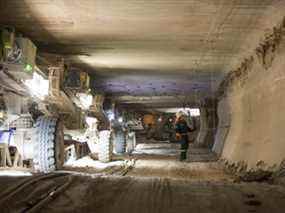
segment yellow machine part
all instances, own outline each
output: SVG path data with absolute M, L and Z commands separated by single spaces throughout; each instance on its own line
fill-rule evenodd
M 143 121 L 145 125 L 147 125 L 151 124 L 151 125 L 155 124 L 155 119 L 154 115 L 150 114 L 146 114 L 145 116 L 144 114 Z

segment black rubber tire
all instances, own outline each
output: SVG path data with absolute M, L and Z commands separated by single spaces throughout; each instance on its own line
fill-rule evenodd
M 132 132 L 128 133 L 126 141 L 126 152 L 129 153 L 129 154 L 133 152 L 136 146 L 136 139 L 135 132 Z
M 64 162 L 64 144 L 63 123 L 59 119 L 52 117 L 47 117 L 43 116 L 38 118 L 36 124 L 34 138 L 34 155 L 33 162 L 35 171 L 40 172 L 46 173 L 51 172 L 62 167 Z
M 112 138 L 110 134 L 110 131 L 104 130 L 106 131 L 101 131 L 99 134 L 99 149 L 98 158 L 100 162 L 102 162 L 106 163 L 111 161 L 112 159 L 112 152 L 113 148 L 111 140 Z
M 115 152 L 118 154 L 122 154 L 126 152 L 126 142 L 125 133 L 122 131 L 117 131 L 114 136 L 114 140 Z

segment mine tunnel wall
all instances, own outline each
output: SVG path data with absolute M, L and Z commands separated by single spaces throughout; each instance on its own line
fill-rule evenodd
M 217 120 L 216 112 L 216 108 L 215 104 L 211 104 L 200 108 L 200 125 L 199 132 L 198 134 L 195 142 L 196 146 L 201 147 L 210 148 L 210 150 L 213 146 L 215 136 L 216 132 Z
M 247 166 L 247 169 L 259 168 L 261 164 L 264 168 L 273 170 L 278 168 L 280 164 L 285 158 L 285 40 L 285 35 L 279 47 L 267 53 L 264 50 L 264 54 L 271 54 L 263 56 L 262 61 L 258 55 L 251 57 L 251 61 L 245 74 L 238 78 L 232 81 L 231 86 L 226 88 L 225 94 L 221 97 L 218 103 L 217 112 L 219 120 L 218 128 L 213 149 L 220 157 L 230 163 L 241 163 Z

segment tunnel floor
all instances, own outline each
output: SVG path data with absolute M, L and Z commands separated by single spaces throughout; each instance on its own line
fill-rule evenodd
M 285 188 L 280 185 L 272 185 L 265 183 L 235 183 L 233 177 L 224 172 L 222 167 L 211 152 L 206 149 L 191 147 L 188 154 L 189 160 L 185 162 L 178 162 L 179 148 L 178 144 L 162 143 L 146 143 L 138 145 L 133 155 L 124 158 L 136 161 L 127 171 L 124 167 L 112 167 L 104 172 L 85 172 L 84 168 L 79 171 L 58 171 L 54 173 L 41 175 L 37 174 L 29 177 L 0 177 L 0 200 L 1 212 L 118 212 L 220 212 L 283 212 L 285 205 Z
M 229 175 L 225 174 L 223 170 L 221 165 L 217 162 L 217 158 L 215 154 L 208 149 L 204 148 L 198 148 L 190 145 L 188 152 L 188 156 L 186 161 L 181 162 L 178 160 L 180 152 L 179 151 L 180 147 L 179 144 L 167 143 L 159 142 L 150 142 L 146 143 L 142 143 L 138 144 L 131 158 L 135 159 L 135 166 L 126 174 L 127 176 L 144 177 L 170 178 L 173 179 L 185 179 L 189 181 L 206 180 L 212 181 L 225 180 L 230 180 L 233 178 Z
M 1 188 L 1 212 L 105 212 L 173 212 L 217 212 L 221 213 L 236 212 L 283 212 L 285 205 L 285 188 L 278 186 L 258 183 L 240 183 L 201 181 L 196 182 L 185 180 L 178 180 L 167 178 L 152 178 L 108 176 L 94 177 L 66 174 L 54 174 L 21 178 L 0 178 Z

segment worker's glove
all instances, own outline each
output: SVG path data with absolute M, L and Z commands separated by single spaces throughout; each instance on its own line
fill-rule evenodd
M 178 141 L 182 139 L 182 137 L 180 133 L 176 133 L 176 140 L 178 140 Z

